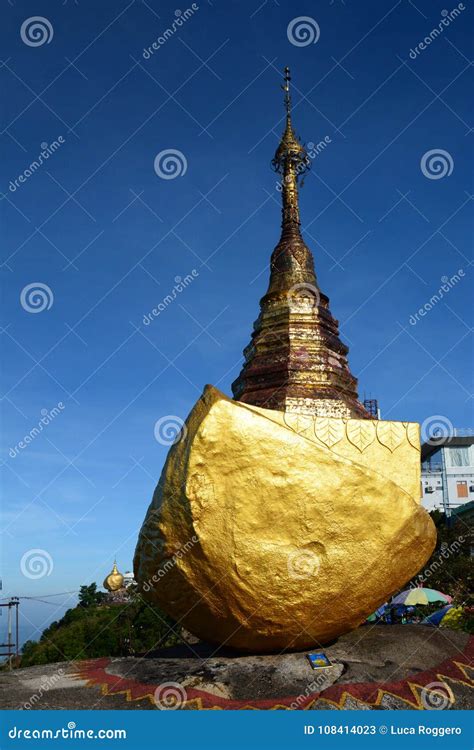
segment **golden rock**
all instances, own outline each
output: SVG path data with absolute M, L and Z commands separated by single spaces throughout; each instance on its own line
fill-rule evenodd
M 123 587 L 124 579 L 123 575 L 119 572 L 117 566 L 115 561 L 111 572 L 105 579 L 103 583 L 104 588 L 110 592 L 114 592 L 119 590 Z
M 172 446 L 140 534 L 135 557 L 135 574 L 145 596 L 202 639 L 248 651 L 307 648 L 324 643 L 358 626 L 361 622 L 419 570 L 434 548 L 436 535 L 432 521 L 419 503 L 420 469 L 418 425 L 413 424 L 288 414 L 232 401 L 209 385 L 189 416 L 179 442 Z
M 232 385 L 234 402 L 209 385 L 189 416 L 180 440 L 172 446 L 139 537 L 134 562 L 136 580 L 145 596 L 202 639 L 248 651 L 310 648 L 355 628 L 383 602 L 418 572 L 433 550 L 436 537 L 435 526 L 420 504 L 420 428 L 415 423 L 380 421 L 358 401 L 357 380 L 348 368 L 348 348 L 340 339 L 338 322 L 330 312 L 329 299 L 320 289 L 311 252 L 301 234 L 297 182 L 309 167 L 310 157 L 297 138 L 291 122 L 290 72 L 285 68 L 286 127 L 272 165 L 281 176 L 282 234 L 271 258 L 269 287 L 263 298 L 241 372 Z

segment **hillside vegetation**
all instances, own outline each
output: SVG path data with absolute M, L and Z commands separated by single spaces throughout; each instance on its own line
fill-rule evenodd
M 24 667 L 62 661 L 77 660 L 107 656 L 127 656 L 143 654 L 161 647 L 174 645 L 182 641 L 175 630 L 173 621 L 161 611 L 146 604 L 138 594 L 131 594 L 130 601 L 118 604 L 106 604 L 105 595 L 97 591 L 95 584 L 81 587 L 78 606 L 66 611 L 61 620 L 52 623 L 44 630 L 39 641 L 27 641 L 23 646 L 20 666 Z

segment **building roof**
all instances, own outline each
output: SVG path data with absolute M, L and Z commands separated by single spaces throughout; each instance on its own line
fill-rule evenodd
M 468 436 L 452 436 L 446 435 L 439 438 L 432 438 L 430 442 L 423 443 L 421 447 L 421 460 L 423 461 L 428 458 L 440 448 L 445 446 L 456 447 L 467 447 L 474 444 L 474 435 Z

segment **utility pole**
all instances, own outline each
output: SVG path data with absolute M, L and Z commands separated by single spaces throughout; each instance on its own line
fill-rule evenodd
M 16 632 L 16 657 L 18 661 L 19 653 L 19 598 L 14 596 L 13 600 L 16 610 L 15 620 L 16 620 L 15 628 Z
M 8 603 L 0 603 L 0 607 L 8 607 L 7 638 L 7 643 L 0 643 L 0 649 L 6 649 L 6 652 L 0 654 L 0 656 L 7 656 L 10 670 L 12 669 L 12 659 L 14 654 L 18 659 L 19 653 L 19 597 L 12 597 Z M 12 640 L 13 630 L 13 625 L 12 608 L 15 607 L 15 641 Z

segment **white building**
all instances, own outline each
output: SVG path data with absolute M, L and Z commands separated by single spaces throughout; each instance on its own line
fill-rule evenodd
M 452 511 L 474 499 L 474 436 L 455 436 L 442 436 L 422 445 L 421 450 L 421 482 L 422 504 L 429 512 L 437 508 L 450 516 Z
M 134 586 L 136 583 L 133 572 L 127 571 L 123 574 L 123 583 L 124 587 L 128 589 L 130 586 Z

